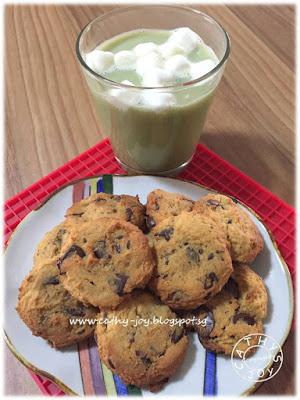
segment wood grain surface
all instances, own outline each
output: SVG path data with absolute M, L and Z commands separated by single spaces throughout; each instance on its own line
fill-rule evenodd
M 106 134 L 100 130 L 93 105 L 77 61 L 74 49 L 77 35 L 88 21 L 117 6 L 63 6 L 11 5 L 5 7 L 5 115 L 6 150 L 5 154 L 6 176 L 5 198 L 10 197 L 101 140 Z M 293 6 L 198 6 L 194 7 L 206 12 L 217 19 L 230 34 L 232 45 L 231 56 L 207 120 L 201 142 L 283 199 L 290 204 L 294 204 L 295 118 L 295 62 L 294 58 L 295 34 L 295 10 Z M 290 334 L 284 348 L 284 364 L 277 376 L 264 384 L 257 390 L 256 394 L 294 394 L 294 335 Z M 35 394 L 39 391 L 28 378 L 28 372 L 11 356 L 6 354 L 6 393 L 11 394 Z

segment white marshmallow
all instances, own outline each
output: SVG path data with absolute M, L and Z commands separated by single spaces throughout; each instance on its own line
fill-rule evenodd
M 170 71 L 177 77 L 185 77 L 190 75 L 191 65 L 191 64 L 185 56 L 181 55 L 178 54 L 171 57 L 165 62 L 165 68 L 169 71 Z
M 152 68 L 148 68 L 145 72 L 142 77 L 143 86 L 150 87 L 159 87 L 171 85 L 174 81 L 174 77 L 170 70 L 168 71 L 161 68 L 157 68 L 156 67 Z
M 184 48 L 186 54 L 188 54 L 193 51 L 196 47 L 202 43 L 202 41 L 198 34 L 197 34 L 189 28 L 185 27 L 181 28 L 175 29 L 171 35 L 168 40 L 169 43 L 174 43 L 183 48 Z
M 201 77 L 202 76 L 203 76 L 213 69 L 216 65 L 216 64 L 214 61 L 210 60 L 204 60 L 202 61 L 197 63 L 193 63 L 191 66 L 191 75 L 192 79 L 196 79 Z
M 172 56 L 178 54 L 185 54 L 185 52 L 184 48 L 176 43 L 174 43 L 167 41 L 159 46 L 159 51 L 163 58 L 166 59 L 167 59 Z
M 142 105 L 153 108 L 158 109 L 167 108 L 175 105 L 176 104 L 176 100 L 175 96 L 169 93 L 149 92 L 144 92 L 142 96 Z
M 111 89 L 108 93 L 110 101 L 120 107 L 124 109 L 128 108 L 130 106 L 137 106 L 141 104 L 142 102 L 141 94 L 138 92 L 129 89 L 123 88 L 113 88 L 115 89 Z
M 135 69 L 136 61 L 136 56 L 134 52 L 132 51 L 125 50 L 119 52 L 114 55 L 114 60 L 116 67 L 120 70 L 133 70 Z
M 149 53 L 157 50 L 158 48 L 158 47 L 155 43 L 151 42 L 147 42 L 145 43 L 141 43 L 135 46 L 133 50 L 138 58 L 144 56 Z
M 143 87 L 162 87 L 176 84 L 178 81 L 185 80 L 196 79 L 204 75 L 216 66 L 218 60 L 216 56 L 211 59 L 195 63 L 189 61 L 188 54 L 198 46 L 205 46 L 200 37 L 189 28 L 179 28 L 172 31 L 167 41 L 160 45 L 150 42 L 138 44 L 133 50 L 127 50 L 118 52 L 114 54 L 110 52 L 95 50 L 87 54 L 85 58 L 88 65 L 97 72 L 102 73 L 116 70 L 125 71 L 135 71 L 141 78 Z M 123 106 L 139 106 L 144 104 L 155 104 L 159 107 L 175 104 L 176 100 L 173 95 L 166 93 L 161 94 L 147 92 L 148 97 L 144 99 L 138 91 L 123 87 L 112 89 L 109 94 L 111 101 L 117 102 Z M 136 86 L 128 80 L 124 80 L 120 83 L 130 86 Z M 214 51 L 208 48 L 213 56 Z
M 96 49 L 86 54 L 85 60 L 89 67 L 98 73 L 103 73 L 109 70 L 113 65 L 114 60 L 114 56 L 112 52 L 107 52 Z
M 138 59 L 136 65 L 136 72 L 141 76 L 146 73 L 149 68 L 155 68 L 153 67 L 162 68 L 164 63 L 164 62 L 160 54 L 156 52 L 151 52 L 139 58 Z

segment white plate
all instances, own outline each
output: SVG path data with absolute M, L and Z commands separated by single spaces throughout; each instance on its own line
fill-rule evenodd
M 41 207 L 27 216 L 18 227 L 12 236 L 6 250 L 5 265 L 6 281 L 5 322 L 6 341 L 12 351 L 17 358 L 32 370 L 48 377 L 69 393 L 84 395 L 77 345 L 70 347 L 62 351 L 53 349 L 43 339 L 33 336 L 30 331 L 17 315 L 15 308 L 20 284 L 31 268 L 34 249 L 45 233 L 59 223 L 63 218 L 66 210 L 72 203 L 73 185 L 69 185 L 55 194 Z M 264 251 L 256 259 L 253 266 L 254 270 L 263 278 L 269 294 L 268 316 L 265 322 L 265 333 L 271 336 L 282 346 L 289 332 L 293 314 L 293 295 L 290 274 L 276 246 L 265 227 L 253 213 L 244 207 L 257 226 L 264 239 L 265 245 Z M 200 397 L 203 393 L 205 362 L 205 351 L 198 341 L 196 336 L 192 334 L 187 356 L 183 364 L 176 374 L 158 395 L 176 395 L 180 394 L 191 395 Z M 141 202 L 145 203 L 147 195 L 151 190 L 159 188 L 172 192 L 179 192 L 195 199 L 212 191 L 192 183 L 174 179 L 146 176 L 113 176 L 113 193 L 134 195 L 138 194 Z M 230 359 L 222 356 L 217 356 L 216 378 L 218 395 L 239 395 L 252 392 L 258 385 L 255 381 L 240 378 L 232 366 Z M 85 195 L 89 194 L 87 190 L 91 180 L 85 180 Z M 156 396 L 148 391 L 142 391 L 143 396 Z M 260 350 L 253 356 L 260 357 Z

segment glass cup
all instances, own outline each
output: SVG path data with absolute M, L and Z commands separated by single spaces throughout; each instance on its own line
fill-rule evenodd
M 230 41 L 227 33 L 214 19 L 199 11 L 183 7 L 163 5 L 144 5 L 117 9 L 94 19 L 81 32 L 77 40 L 76 47 L 77 56 L 91 92 L 99 119 L 102 132 L 109 137 L 117 160 L 125 170 L 131 173 L 142 173 L 164 175 L 175 175 L 185 167 L 191 160 L 202 132 L 208 110 L 223 73 L 230 49 Z M 93 50 L 103 42 L 115 36 L 132 30 L 145 29 L 171 30 L 179 27 L 188 27 L 197 33 L 209 47 L 211 47 L 219 59 L 219 63 L 207 74 L 197 79 L 183 83 L 160 88 L 131 86 L 114 82 L 92 70 L 85 62 L 85 54 Z M 138 99 L 146 97 L 156 99 L 165 94 L 172 94 L 178 100 L 175 105 L 160 107 L 150 101 L 148 106 L 143 102 L 139 103 Z

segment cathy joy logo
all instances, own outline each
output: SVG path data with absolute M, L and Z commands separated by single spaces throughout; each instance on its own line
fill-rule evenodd
M 232 365 L 239 376 L 244 379 L 257 382 L 263 382 L 268 380 L 275 376 L 281 368 L 283 361 L 283 353 L 281 347 L 275 339 L 268 335 L 256 333 L 242 337 L 236 344 L 232 351 L 231 358 Z M 256 355 L 252 355 L 253 351 Z

